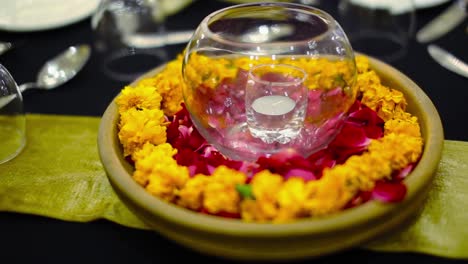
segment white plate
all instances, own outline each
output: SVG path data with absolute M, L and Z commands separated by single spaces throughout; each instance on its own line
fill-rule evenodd
M 366 7 L 372 9 L 381 9 L 388 10 L 391 14 L 396 15 L 403 14 L 413 9 L 413 4 L 415 9 L 419 9 L 432 7 L 451 0 L 416 0 L 408 1 L 410 0 L 405 1 L 389 0 L 348 0 L 352 3 L 358 6 Z
M 96 9 L 100 0 L 1 0 L 0 17 L 0 29 L 9 31 L 24 32 L 37 31 L 58 28 L 77 22 L 91 15 Z
M 416 8 L 427 8 L 442 4 L 451 1 L 449 0 L 414 0 L 414 4 Z

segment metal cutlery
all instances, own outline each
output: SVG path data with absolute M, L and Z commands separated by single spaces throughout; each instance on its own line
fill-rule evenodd
M 468 64 L 467 64 L 447 51 L 434 44 L 432 44 L 427 47 L 428 52 L 432 58 L 442 66 L 447 69 L 458 74 L 467 78 L 468 78 Z
M 38 74 L 35 82 L 25 83 L 18 86 L 19 91 L 22 93 L 28 89 L 35 88 L 48 90 L 56 88 L 73 78 L 83 67 L 89 59 L 91 50 L 90 46 L 86 44 L 81 44 L 83 45 L 71 46 L 44 64 Z M 16 96 L 16 94 L 11 94 L 11 95 L 0 97 L 0 109 L 9 104 Z
M 421 43 L 426 43 L 436 39 L 442 36 L 447 33 L 461 23 L 467 16 L 467 12 L 468 0 L 457 0 L 449 7 L 439 15 L 417 32 L 416 39 Z
M 194 32 L 193 30 L 187 30 L 185 31 L 177 31 L 169 32 L 166 34 L 130 34 L 123 37 L 123 41 L 126 45 L 137 48 L 153 48 L 160 47 L 166 45 L 170 45 L 181 44 L 189 42 Z M 245 42 L 254 43 L 262 43 L 270 41 L 281 37 L 287 35 L 292 34 L 292 29 L 288 26 L 277 24 L 279 25 L 273 25 L 269 27 L 268 33 L 263 33 L 256 31 L 251 32 L 247 32 L 238 39 Z
M 131 34 L 123 37 L 123 41 L 126 45 L 137 48 L 152 48 L 161 47 L 165 45 L 171 45 L 187 43 L 193 35 L 194 31 L 192 30 L 188 30 L 186 31 L 178 31 L 170 32 L 166 34 Z
M 11 43 L 9 42 L 0 42 L 0 55 L 4 53 L 13 47 Z

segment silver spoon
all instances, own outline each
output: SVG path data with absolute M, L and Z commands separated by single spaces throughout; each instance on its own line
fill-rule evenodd
M 25 83 L 18 86 L 21 93 L 28 89 L 33 88 L 44 89 L 48 90 L 53 89 L 63 84 L 73 78 L 84 66 L 90 57 L 91 49 L 89 45 L 83 44 L 84 45 L 71 46 L 57 56 L 46 62 L 37 75 L 36 82 Z M 16 97 L 16 93 L 11 95 L 0 98 L 0 109 L 11 102 Z
M 0 55 L 4 53 L 12 48 L 12 44 L 9 42 L 0 42 Z
M 90 57 L 91 49 L 89 45 L 83 44 L 84 45 L 72 46 L 70 47 L 55 57 L 45 63 L 37 75 L 36 82 L 25 83 L 20 85 L 19 89 L 21 93 L 28 89 L 33 88 L 44 89 L 48 90 L 53 89 L 63 84 L 73 78 L 84 66 Z

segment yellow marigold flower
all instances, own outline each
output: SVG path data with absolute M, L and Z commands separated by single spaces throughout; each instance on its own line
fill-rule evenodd
M 390 162 L 388 162 L 388 157 L 386 153 L 372 152 L 367 152 L 360 157 L 362 158 L 354 158 L 350 160 L 350 163 L 355 161 L 355 167 L 359 167 L 362 178 L 360 186 L 360 190 L 364 191 L 368 191 L 372 189 L 376 181 L 386 178 L 390 178 L 393 171 Z M 379 166 L 375 166 L 375 164 L 379 164 Z
M 207 211 L 211 213 L 226 212 L 235 213 L 239 212 L 239 203 L 241 199 L 239 194 L 235 188 L 235 185 L 231 184 L 224 184 L 221 182 L 213 181 L 209 181 L 204 191 L 204 197 L 203 204 Z
M 172 147 L 172 145 L 168 143 L 163 143 L 156 146 L 148 142 L 144 144 L 142 148 L 135 152 L 134 152 L 132 156 L 132 160 L 136 162 L 142 160 L 146 159 L 152 155 L 154 156 L 158 155 L 157 159 L 158 158 L 161 157 L 165 157 L 170 158 L 177 154 L 177 149 Z
M 203 195 L 205 188 L 208 183 L 210 179 L 208 176 L 201 174 L 196 174 L 193 178 L 189 179 L 187 183 L 184 187 L 179 193 L 179 199 L 177 202 L 179 205 L 193 210 L 197 210 L 202 208 L 203 202 Z
M 249 221 L 259 221 L 261 222 L 274 220 L 278 213 L 277 195 L 283 184 L 283 177 L 277 174 L 274 174 L 267 170 L 263 170 L 255 175 L 251 183 L 253 194 L 255 198 L 255 201 L 247 199 L 242 201 L 241 208 L 241 215 L 244 220 Z
M 278 202 L 281 207 L 292 207 L 296 206 L 300 204 L 304 201 L 306 197 L 304 191 L 305 187 L 305 183 L 303 179 L 297 177 L 293 177 L 286 181 L 283 185 L 281 189 L 278 193 Z
M 321 73 L 318 82 L 319 88 L 329 90 L 338 87 L 344 87 L 347 82 L 346 80 L 350 78 L 346 76 L 349 74 L 346 72 L 346 68 L 341 65 L 337 62 L 332 62 L 326 61 L 321 68 Z
M 362 96 L 361 102 L 370 108 L 377 112 L 378 116 L 382 118 L 385 122 L 386 121 L 393 118 L 394 114 L 401 111 L 405 111 L 407 103 L 402 93 L 399 91 L 386 87 L 382 85 L 370 85 L 364 92 Z
M 178 112 L 181 108 L 181 104 L 183 101 L 183 97 L 181 91 L 183 84 L 184 86 L 183 81 L 179 80 L 180 83 L 176 86 L 179 88 L 175 89 L 169 90 L 165 95 L 164 99 L 162 103 L 162 107 L 164 111 L 164 113 L 168 116 L 172 116 Z
M 283 177 L 280 175 L 272 173 L 267 170 L 263 170 L 254 175 L 252 182 L 251 181 L 253 196 L 258 200 L 268 200 L 272 201 L 276 200 L 276 195 L 279 191 L 283 184 Z
M 258 222 L 266 222 L 274 220 L 277 217 L 279 209 L 277 204 L 275 202 L 263 200 L 259 200 L 243 199 L 241 205 L 241 216 L 244 221 L 251 222 L 253 221 Z
M 171 202 L 174 198 L 174 186 L 173 186 L 168 178 L 154 176 L 145 188 L 147 192 L 154 196 L 158 197 L 166 201 Z
M 386 121 L 384 127 L 384 133 L 387 134 L 393 133 L 400 134 L 404 134 L 410 136 L 417 137 L 421 137 L 420 127 L 417 118 L 418 117 L 412 116 L 408 113 L 403 113 L 406 114 L 403 118 L 396 118 Z M 398 115 L 402 117 L 403 114 Z
M 187 167 L 178 165 L 175 161 L 176 160 L 170 159 L 174 162 L 167 162 L 154 166 L 153 170 L 149 177 L 149 182 L 146 188 L 148 192 L 167 201 L 174 201 L 178 196 L 180 191 L 184 186 L 189 178 L 189 172 Z
M 304 207 L 310 215 L 323 215 L 332 213 L 341 210 L 352 198 L 360 190 L 367 191 L 372 189 L 376 181 L 385 178 L 389 178 L 394 170 L 399 170 L 418 160 L 422 152 L 423 141 L 421 137 L 415 137 L 402 134 L 394 134 L 389 134 L 378 140 L 372 140 L 367 152 L 359 156 L 352 156 L 343 165 L 338 165 L 331 169 L 325 169 L 320 180 L 307 182 L 306 191 L 308 198 L 304 203 Z M 400 146 L 395 149 L 394 146 Z
M 222 165 L 217 167 L 213 173 L 209 178 L 210 179 L 204 189 L 204 195 L 203 206 L 211 213 L 225 212 L 234 213 L 239 213 L 239 205 L 241 198 L 236 189 L 236 185 L 245 183 L 246 179 L 246 174 Z
M 187 167 L 178 165 L 176 161 L 171 157 L 178 151 L 167 143 L 156 146 L 149 144 L 145 144 L 142 149 L 135 153 L 133 157 L 135 157 L 135 167 L 134 178 L 141 178 L 145 177 L 147 181 L 146 190 L 153 195 L 154 195 L 168 201 L 172 201 L 177 197 L 179 192 L 185 185 L 189 177 L 189 172 Z
M 321 70 L 319 64 L 325 60 L 319 59 L 314 59 L 306 58 L 300 57 L 302 58 L 282 58 L 279 63 L 285 64 L 292 65 L 302 69 L 307 73 L 307 78 L 305 81 L 305 85 L 310 89 L 314 89 L 318 88 L 318 82 L 320 75 Z
M 346 180 L 347 188 L 351 190 L 353 193 L 358 190 L 366 191 L 371 190 L 374 186 L 375 181 L 380 179 L 386 176 L 391 174 L 391 170 L 390 165 L 386 164 L 385 159 L 379 159 L 379 157 L 374 157 L 368 153 L 364 153 L 363 155 L 359 156 L 353 156 L 348 159 L 345 166 L 337 168 L 338 170 L 343 168 L 347 170 Z M 378 163 L 371 163 L 374 162 L 378 162 L 378 161 L 382 162 L 381 166 L 377 170 L 373 165 Z
M 181 103 L 183 100 L 182 93 L 182 89 L 184 84 L 182 80 L 181 74 L 182 62 L 182 56 L 178 56 L 177 60 L 170 61 L 163 70 L 155 76 L 141 80 L 136 86 L 147 86 L 154 87 L 157 92 L 162 96 L 162 109 L 166 115 L 171 116 L 181 109 Z
M 253 60 L 247 57 L 241 57 L 234 60 L 234 66 L 237 67 L 241 68 L 245 70 L 249 70 L 250 69 L 254 66 L 257 65 L 256 61 Z
M 369 65 L 369 59 L 365 56 L 356 56 L 355 58 L 357 70 L 358 74 L 361 74 L 369 71 L 370 70 Z
M 317 216 L 324 215 L 336 212 L 343 208 L 347 203 L 357 192 L 357 186 L 351 180 L 358 177 L 356 171 L 347 168 L 343 165 L 338 165 L 331 169 L 325 169 L 322 178 L 317 181 L 311 181 L 309 185 L 319 185 L 312 188 L 310 186 L 306 189 L 314 189 L 314 194 L 308 194 L 309 199 L 305 203 L 304 207 L 308 212 L 309 215 L 315 215 Z
M 132 176 L 133 179 L 140 185 L 144 187 L 148 184 L 149 178 L 149 174 L 143 171 L 135 171 Z
M 228 184 L 241 184 L 245 183 L 246 178 L 245 174 L 239 171 L 230 168 L 223 165 L 221 165 L 216 168 L 210 177 L 214 180 L 220 182 L 222 182 Z
M 163 112 L 158 109 L 145 109 L 139 110 L 132 108 L 127 111 L 122 113 L 121 112 L 119 126 L 120 128 L 118 136 L 124 149 L 124 156 L 130 155 L 135 151 L 143 146 L 147 142 L 158 145 L 166 142 L 166 127 L 163 125 L 165 120 Z
M 380 79 L 377 74 L 373 71 L 368 71 L 357 75 L 356 85 L 359 91 L 363 93 L 371 93 L 375 94 L 375 90 L 381 85 Z
M 159 109 L 162 99 L 161 95 L 157 92 L 155 88 L 151 86 L 135 86 L 137 87 L 126 86 L 121 92 L 117 98 L 116 97 L 116 102 L 118 106 L 119 113 L 123 113 L 131 108 L 144 109 Z
M 414 137 L 405 135 L 392 133 L 384 136 L 384 137 L 378 140 L 373 140 L 369 146 L 368 150 L 373 153 L 378 153 L 381 155 L 386 155 L 386 159 L 390 162 L 392 170 L 399 170 L 403 168 L 412 163 L 416 162 L 419 158 L 422 152 L 423 146 L 423 142 L 422 138 L 418 137 Z M 398 148 L 393 147 L 398 145 Z
M 262 64 L 271 64 L 278 63 L 278 61 L 268 57 L 261 57 L 256 56 L 252 57 L 244 57 L 236 58 L 233 63 L 234 67 L 238 67 L 243 69 L 245 70 L 249 70 L 253 67 Z
M 142 149 L 139 149 L 132 154 L 132 159 L 135 163 L 135 171 L 133 175 L 134 180 L 141 185 L 144 186 L 148 185 L 149 178 L 153 171 L 155 164 L 173 163 L 172 156 L 177 153 L 177 149 L 173 148 L 169 143 L 164 143 L 156 146 L 148 142 L 143 145 Z
M 186 79 L 190 81 L 190 86 L 197 87 L 203 84 L 207 87 L 214 88 L 225 78 L 234 78 L 237 73 L 237 68 L 232 65 L 231 61 L 223 58 L 215 59 L 202 55 L 193 52 L 190 56 L 189 63 L 186 64 L 185 73 Z
M 278 194 L 277 200 L 279 205 L 279 210 L 277 215 L 274 220 L 276 222 L 284 222 L 299 218 L 305 215 L 304 204 L 307 198 L 307 194 L 305 190 L 305 182 L 300 178 L 291 178 L 284 183 Z

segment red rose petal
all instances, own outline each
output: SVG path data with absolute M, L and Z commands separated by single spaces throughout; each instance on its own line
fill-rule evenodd
M 368 201 L 372 198 L 372 192 L 368 191 L 361 191 L 344 207 L 347 208 L 351 208 L 362 204 Z
M 292 149 L 288 149 L 274 154 L 269 157 L 261 157 L 257 160 L 257 164 L 263 169 L 267 169 L 274 173 L 280 174 L 284 176 L 287 172 L 294 168 L 299 169 L 308 170 L 310 171 L 313 167 L 311 163 L 297 152 Z
M 372 191 L 372 198 L 384 202 L 388 203 L 399 202 L 403 200 L 406 194 L 407 190 L 406 186 L 403 183 L 399 182 L 393 183 L 395 182 L 384 182 L 380 181 L 378 182 L 377 182 L 373 190 Z
M 333 147 L 341 147 L 356 148 L 360 148 L 369 144 L 371 140 L 367 136 L 363 127 L 357 126 L 351 123 L 346 123 L 343 127 L 341 131 L 331 143 L 330 145 Z
M 229 218 L 240 218 L 240 214 L 238 213 L 234 213 L 222 211 L 217 213 L 210 213 L 207 209 L 203 207 L 198 210 L 199 213 L 218 216 Z

